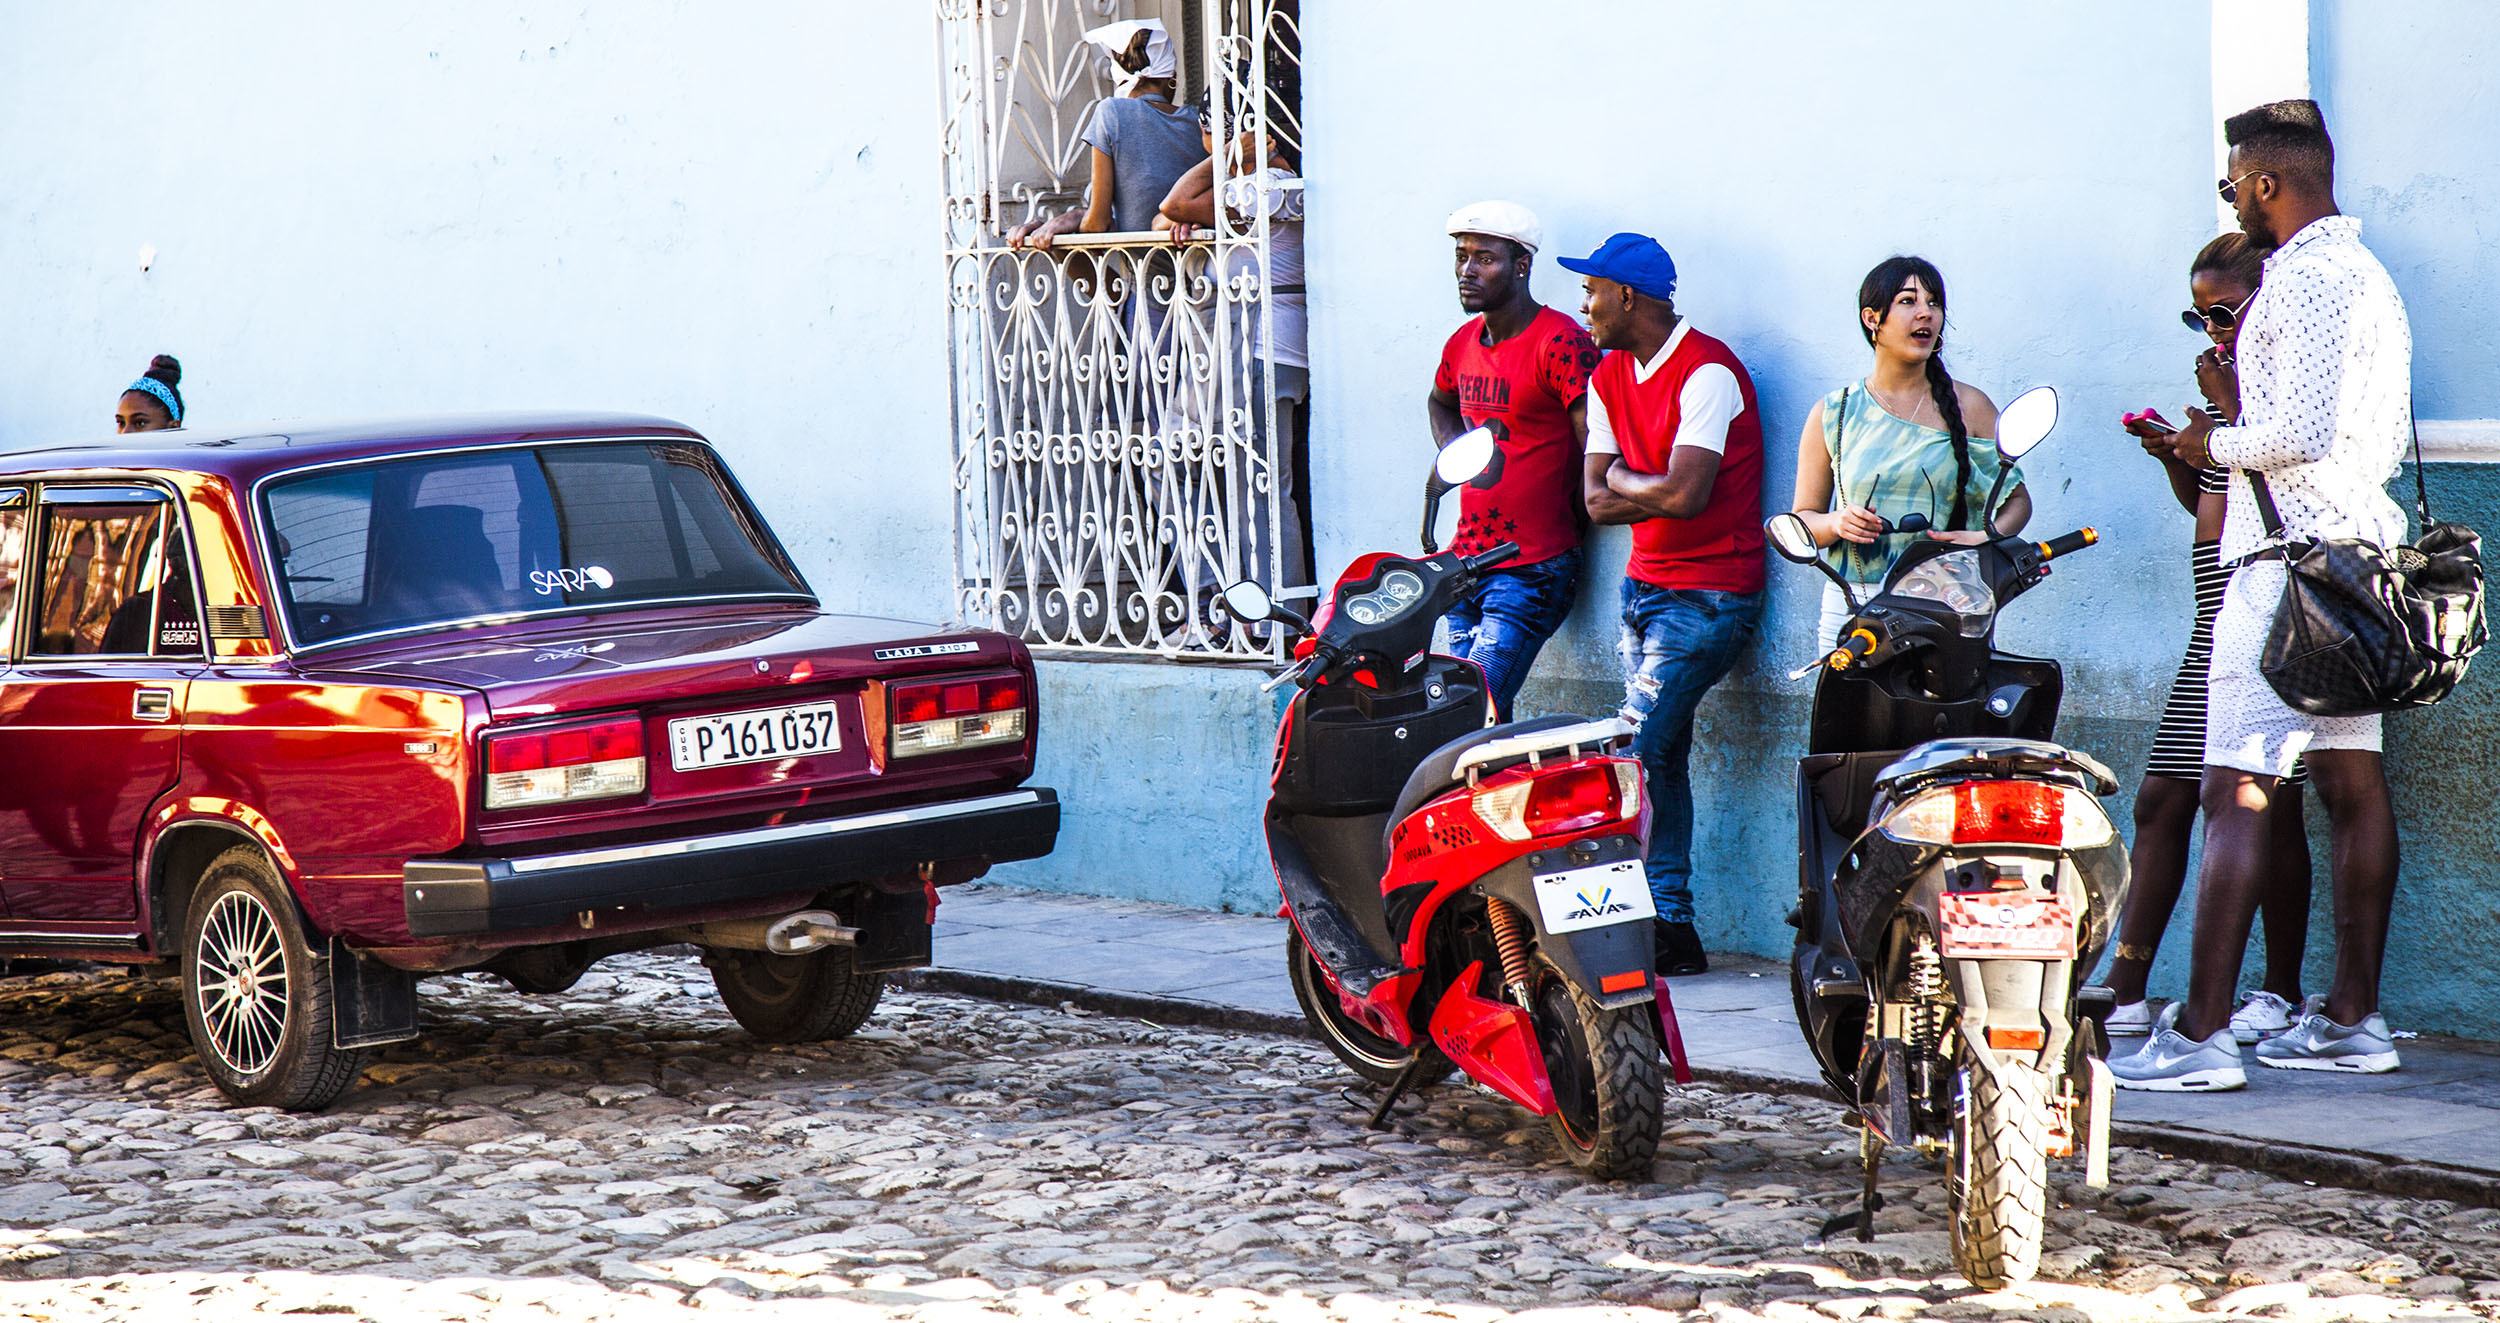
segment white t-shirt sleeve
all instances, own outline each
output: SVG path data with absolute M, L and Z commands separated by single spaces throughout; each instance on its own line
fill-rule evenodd
M 1600 393 L 1591 382 L 1591 386 L 1584 394 L 1588 434 L 1586 448 L 1588 454 L 1620 454 L 1620 445 L 1616 437 Z
M 1721 363 L 1705 363 L 1690 374 L 1681 389 L 1679 399 L 1681 421 L 1672 445 L 1676 447 L 1694 446 L 1724 455 L 1729 425 L 1744 409 L 1740 388 L 1732 372 Z M 1592 444 L 1594 440 L 1594 414 L 1592 410 Z

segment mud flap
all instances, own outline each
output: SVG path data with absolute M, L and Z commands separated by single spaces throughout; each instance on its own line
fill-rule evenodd
M 2114 1078 L 2106 1062 L 2094 1054 L 2083 1062 L 2084 1082 L 2082 1102 L 2086 1117 L 2081 1128 L 2085 1162 L 2085 1183 L 2092 1188 L 2106 1188 L 2109 1184 L 2111 1114 L 2114 1097 Z
M 1627 922 L 1603 922 L 1556 932 L 1535 890 L 1536 875 L 1641 859 L 1641 842 L 1638 836 L 1609 836 L 1577 841 L 1571 849 L 1539 852 L 1499 868 L 1478 883 L 1482 890 L 1509 902 L 1531 921 L 1540 954 L 1566 979 L 1584 990 L 1604 1009 L 1621 1009 L 1651 998 L 1655 953 L 1651 922 L 1646 916 Z
M 416 976 L 357 952 L 335 936 L 330 939 L 328 959 L 332 983 L 333 1045 L 342 1050 L 370 1047 L 418 1038 Z
M 1553 1115 L 1556 1107 L 1551 1081 L 1546 1071 L 1532 1018 L 1525 1009 L 1479 996 L 1475 991 L 1483 972 L 1482 961 L 1473 962 L 1448 988 L 1433 1011 L 1428 1028 L 1433 1042 L 1469 1075 L 1541 1117 Z
M 1658 1013 L 1660 1031 L 1673 1082 L 1679 1085 L 1687 1085 L 1693 1082 L 1693 1076 L 1669 989 L 1668 980 L 1661 977 L 1654 980 L 1655 1001 Z

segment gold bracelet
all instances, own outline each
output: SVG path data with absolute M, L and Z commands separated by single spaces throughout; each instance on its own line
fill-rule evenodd
M 2155 952 L 2152 948 L 2128 943 L 2122 941 L 2115 944 L 2114 951 L 2114 959 L 2131 960 L 2149 964 L 2154 960 Z

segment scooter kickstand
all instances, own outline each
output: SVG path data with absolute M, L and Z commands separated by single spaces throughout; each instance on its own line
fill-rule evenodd
M 1818 1234 L 1818 1239 L 1827 1240 L 1832 1233 L 1854 1225 L 1861 1243 L 1875 1240 L 1874 1216 L 1885 1204 L 1877 1188 L 1883 1144 L 1862 1128 L 1860 1139 L 1862 1170 L 1861 1199 L 1857 1210 L 1826 1218 Z
M 1390 1084 L 1378 1106 L 1372 1113 L 1367 1123 L 1367 1129 L 1378 1131 L 1386 1129 L 1386 1119 L 1394 1106 L 1407 1090 L 1423 1066 L 1423 1053 L 1418 1049 L 1415 1056 Z

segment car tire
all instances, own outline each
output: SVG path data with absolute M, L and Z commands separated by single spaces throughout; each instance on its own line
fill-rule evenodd
M 848 1037 L 864 1024 L 876 1006 L 886 983 L 884 973 L 859 972 L 849 949 L 834 949 L 795 955 L 712 947 L 704 955 L 716 986 L 734 1019 L 755 1038 L 768 1043 L 822 1042 Z
M 327 960 L 313 952 L 287 886 L 257 847 L 239 846 L 220 854 L 209 863 L 189 901 L 179 950 L 181 992 L 188 1029 L 205 1071 L 221 1093 L 236 1104 L 308 1111 L 324 1108 L 348 1090 L 363 1068 L 363 1052 L 334 1046 L 333 987 Z

